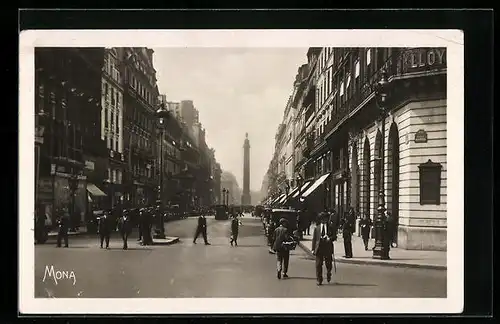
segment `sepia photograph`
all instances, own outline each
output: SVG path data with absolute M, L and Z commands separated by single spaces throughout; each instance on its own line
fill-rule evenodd
M 459 31 L 363 30 L 99 31 L 25 31 L 20 38 L 20 208 L 19 222 L 20 302 L 26 312 L 115 313 L 237 313 L 440 312 L 460 311 L 463 305 L 463 35 Z

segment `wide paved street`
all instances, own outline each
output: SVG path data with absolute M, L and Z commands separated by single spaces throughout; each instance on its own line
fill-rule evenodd
M 35 297 L 127 298 L 218 297 L 416 297 L 446 297 L 446 271 L 436 270 L 396 268 L 384 266 L 354 265 L 337 263 L 337 273 L 334 277 L 334 283 L 316 287 L 313 261 L 298 246 L 291 256 L 289 278 L 285 280 L 277 280 L 275 270 L 276 264 L 274 255 L 268 253 L 260 220 L 247 216 L 242 219 L 243 224 L 240 228 L 239 247 L 229 246 L 229 221 L 218 221 L 208 218 L 208 233 L 211 246 L 205 246 L 201 237 L 196 245 L 191 242 L 197 221 L 196 217 L 165 224 L 167 235 L 180 237 L 180 243 L 168 246 L 141 247 L 137 243 L 137 234 L 131 236 L 129 250 L 121 250 L 121 241 L 115 232 L 109 250 L 99 249 L 97 236 L 70 237 L 70 248 L 55 248 L 55 239 L 51 239 L 46 245 L 35 245 Z M 73 271 L 77 280 L 60 279 L 56 285 L 52 279 L 43 280 L 45 267 L 53 265 L 55 270 Z

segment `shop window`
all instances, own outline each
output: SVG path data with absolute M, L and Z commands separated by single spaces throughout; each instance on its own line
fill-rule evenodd
M 420 196 L 420 205 L 440 205 L 441 174 L 442 168 L 442 164 L 433 162 L 429 159 L 427 162 L 419 165 Z

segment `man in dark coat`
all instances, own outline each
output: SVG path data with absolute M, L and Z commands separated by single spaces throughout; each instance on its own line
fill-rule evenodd
M 335 235 L 337 235 L 340 225 L 340 220 L 337 213 L 335 209 L 331 209 L 329 213 L 329 218 L 328 222 L 329 224 L 335 232 Z
M 128 249 L 128 236 L 130 235 L 132 228 L 132 223 L 131 219 L 129 215 L 129 211 L 124 209 L 123 213 L 118 222 L 118 225 L 123 242 L 123 248 L 124 250 Z
M 133 211 L 134 215 L 135 223 L 138 229 L 138 233 L 139 237 L 138 237 L 137 241 L 142 241 L 143 235 L 143 224 L 142 209 L 140 208 L 134 208 Z
M 372 225 L 372 221 L 368 214 L 366 214 L 363 219 L 362 218 L 360 222 L 361 232 L 361 236 L 364 244 L 365 250 L 367 252 L 368 248 L 369 237 Z
M 142 235 L 142 245 L 151 245 L 152 243 L 151 228 L 152 224 L 151 214 L 149 208 L 142 208 L 140 212 L 141 225 Z
M 200 234 L 202 234 L 205 244 L 206 245 L 210 245 L 207 238 L 207 224 L 205 216 L 203 214 L 199 216 L 198 221 L 198 222 L 195 234 L 193 241 L 194 244 L 196 244 L 196 241 Z
M 396 237 L 396 232 L 397 228 L 396 219 L 390 212 L 387 212 L 386 226 L 387 230 L 387 235 L 389 247 L 394 247 L 397 243 L 395 239 Z
M 282 217 L 279 222 L 280 225 L 274 231 L 274 239 L 273 250 L 276 251 L 277 259 L 277 278 L 280 280 L 283 274 L 283 278 L 288 278 L 287 274 L 289 265 L 290 250 L 285 247 L 284 243 L 290 240 L 290 236 L 287 229 L 288 225 L 288 221 Z
M 99 223 L 98 228 L 100 239 L 100 248 L 103 248 L 103 244 L 105 240 L 106 244 L 105 248 L 109 250 L 109 244 L 111 233 L 113 229 L 113 227 L 112 220 L 110 216 L 111 212 L 110 211 L 106 211 L 100 216 L 98 221 Z
M 353 257 L 352 250 L 352 237 L 354 225 L 353 223 L 353 219 L 355 219 L 354 212 L 352 208 L 344 217 L 342 220 L 342 232 L 344 244 L 345 258 L 351 258 Z
M 68 247 L 68 229 L 69 215 L 66 209 L 62 211 L 62 212 L 59 216 L 56 222 L 57 228 L 58 226 L 57 243 L 56 247 L 61 247 L 61 242 L 64 238 L 64 241 L 65 247 Z
M 316 273 L 317 285 L 322 285 L 323 279 L 323 262 L 327 270 L 327 282 L 330 282 L 332 277 L 332 264 L 334 256 L 334 247 L 333 243 L 336 239 L 336 234 L 333 227 L 329 223 L 329 213 L 324 212 L 319 215 L 320 223 L 315 228 L 313 232 L 312 247 L 312 251 L 316 259 L 315 265 Z
M 271 251 L 273 246 L 274 240 L 274 232 L 277 227 L 275 223 L 274 223 L 272 219 L 268 218 L 267 229 L 266 228 L 267 234 L 267 242 L 270 247 Z
M 388 212 L 383 222 L 383 232 L 382 243 L 384 246 L 385 255 L 382 257 L 385 259 L 390 259 L 389 254 L 389 252 L 393 242 L 394 232 L 394 219 L 390 213 Z
M 232 247 L 234 242 L 235 247 L 236 246 L 238 246 L 237 239 L 238 239 L 238 235 L 240 222 L 237 216 L 238 215 L 233 215 L 231 222 L 231 236 L 230 243 Z

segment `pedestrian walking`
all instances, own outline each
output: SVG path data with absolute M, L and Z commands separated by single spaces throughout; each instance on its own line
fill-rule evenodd
M 205 216 L 203 214 L 199 216 L 198 221 L 198 222 L 195 234 L 193 241 L 194 244 L 196 244 L 196 241 L 200 234 L 203 236 L 204 241 L 205 245 L 210 245 L 207 238 L 207 224 Z
M 281 218 L 279 222 L 280 225 L 275 229 L 274 234 L 275 239 L 274 240 L 273 248 L 276 252 L 277 258 L 277 279 L 288 278 L 288 270 L 289 266 L 290 250 L 295 249 L 295 243 L 289 233 L 288 228 L 288 222 L 285 218 Z
M 110 217 L 111 212 L 109 211 L 105 211 L 99 218 L 99 224 L 98 228 L 100 240 L 100 248 L 103 248 L 103 244 L 105 240 L 105 244 L 106 242 L 105 248 L 109 250 L 109 243 L 112 230 L 113 229 L 111 217 Z
M 345 215 L 344 216 L 342 220 L 342 232 L 344 244 L 345 258 L 351 258 L 353 257 L 352 248 L 352 237 L 354 226 L 355 215 L 354 210 L 353 208 L 350 208 L 349 212 Z
M 382 243 L 384 247 L 383 251 L 385 252 L 384 259 L 390 259 L 389 254 L 389 252 L 393 242 L 394 228 L 394 220 L 391 214 L 387 212 L 387 216 L 383 222 L 383 228 Z
M 134 216 L 136 226 L 138 229 L 138 237 L 137 241 L 139 242 L 142 241 L 143 235 L 143 219 L 141 209 L 136 207 L 136 208 L 132 209 L 134 210 Z
M 128 236 L 130 235 L 132 228 L 131 219 L 129 215 L 129 211 L 128 210 L 124 210 L 118 224 L 120 233 L 123 241 L 123 248 L 124 250 L 128 249 Z
M 61 247 L 62 240 L 64 240 L 64 247 L 69 247 L 68 240 L 68 230 L 69 214 L 67 209 L 65 208 L 59 216 L 59 217 L 56 222 L 58 228 L 57 241 L 57 247 Z
M 152 216 L 149 208 L 142 208 L 141 211 L 141 215 L 140 217 L 142 221 L 141 223 L 142 237 L 142 245 L 151 245 L 152 243 L 152 237 L 151 233 L 152 223 Z
M 238 246 L 238 244 L 237 242 L 239 229 L 240 221 L 236 215 L 233 215 L 231 222 L 231 231 L 230 244 L 232 247 L 234 242 L 234 246 Z
M 320 223 L 315 228 L 313 232 L 312 247 L 312 251 L 315 257 L 315 265 L 317 285 L 322 285 L 323 281 L 323 264 L 324 262 L 327 272 L 327 282 L 329 283 L 332 278 L 332 262 L 334 258 L 334 241 L 336 241 L 336 233 L 334 228 L 329 223 L 329 214 L 323 211 L 319 216 Z
M 393 248 L 397 246 L 397 243 L 395 239 L 396 237 L 396 232 L 397 228 L 396 219 L 390 212 L 387 212 L 387 233 L 389 248 L 393 246 Z
M 267 230 L 267 241 L 269 248 L 270 246 L 269 251 L 274 254 L 273 247 L 275 235 L 275 230 L 277 227 L 275 223 L 272 220 L 268 219 Z
M 369 239 L 370 234 L 372 225 L 372 221 L 368 214 L 365 214 L 363 220 L 362 218 L 360 222 L 361 232 L 361 236 L 364 244 L 365 250 L 366 251 L 368 251 L 368 247 Z

